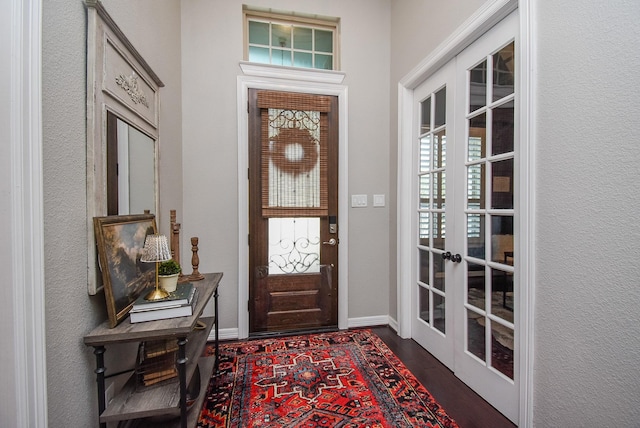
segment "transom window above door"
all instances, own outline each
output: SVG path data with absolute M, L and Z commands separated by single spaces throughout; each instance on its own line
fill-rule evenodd
M 295 13 L 276 13 L 270 10 L 250 9 L 245 6 L 244 11 L 245 37 L 245 60 L 252 62 L 285 66 L 329 70 L 339 70 L 338 45 L 338 34 L 339 18 L 325 17 Z

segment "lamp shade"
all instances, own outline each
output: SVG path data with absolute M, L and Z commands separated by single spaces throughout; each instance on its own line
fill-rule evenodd
M 143 252 L 140 261 L 145 262 L 163 262 L 172 258 L 167 242 L 167 236 L 155 234 L 147 235 L 144 246 Z

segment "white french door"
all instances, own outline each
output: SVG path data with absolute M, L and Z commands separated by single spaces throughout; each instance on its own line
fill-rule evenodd
M 519 296 L 517 271 L 519 255 L 513 252 L 519 213 L 515 203 L 518 178 L 515 161 L 518 152 L 516 109 L 518 99 L 516 94 L 517 12 L 513 12 L 418 86 L 413 92 L 414 144 L 413 200 L 415 213 L 414 262 L 415 279 L 412 294 L 412 337 L 447 366 L 464 382 L 514 422 L 518 422 L 519 390 L 517 373 L 519 352 L 516 339 L 519 333 L 516 318 Z
M 447 226 L 447 222 L 455 223 L 454 212 L 452 203 L 456 189 L 447 185 L 447 177 L 453 177 L 452 164 L 446 161 L 452 159 L 455 137 L 451 120 L 454 116 L 455 63 L 452 61 L 438 71 L 414 91 L 415 148 L 415 183 L 417 237 L 415 270 L 417 276 L 412 296 L 415 311 L 412 320 L 412 337 L 452 370 L 454 358 L 454 300 L 452 275 L 454 266 L 446 263 L 447 248 L 453 246 L 455 229 Z

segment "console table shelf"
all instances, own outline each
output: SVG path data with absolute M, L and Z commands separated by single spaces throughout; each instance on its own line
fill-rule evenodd
M 158 416 L 176 416 L 175 426 L 185 427 L 195 425 L 197 418 L 196 412 L 188 412 L 186 401 L 187 386 L 199 366 L 202 389 L 206 390 L 210 376 L 218 362 L 218 302 L 218 288 L 222 273 L 205 274 L 204 280 L 193 283 L 198 288 L 199 297 L 192 316 L 131 324 L 128 318 L 114 328 L 109 328 L 107 321 L 84 337 L 84 344 L 94 347 L 96 357 L 99 409 L 101 427 L 106 427 L 107 422 L 119 421 Z M 178 379 L 174 382 L 137 391 L 134 374 L 122 389 L 108 405 L 104 402 L 105 380 L 106 369 L 104 363 L 105 346 L 118 343 L 156 340 L 176 338 L 179 346 L 177 359 Z M 215 356 L 200 358 L 207 342 L 210 331 L 215 327 Z M 200 318 L 205 307 L 213 295 L 215 306 L 215 314 L 213 318 Z M 205 394 L 201 391 L 193 407 L 199 409 L 202 404 Z M 199 319 L 207 326 L 200 330 L 194 330 Z

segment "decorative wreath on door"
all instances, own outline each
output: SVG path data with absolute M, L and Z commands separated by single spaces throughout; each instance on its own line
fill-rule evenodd
M 311 171 L 316 166 L 318 158 L 318 153 L 317 142 L 308 131 L 298 128 L 281 128 L 279 134 L 272 140 L 271 159 L 274 165 L 284 172 L 289 173 L 295 176 Z M 302 156 L 294 158 L 287 156 L 287 149 L 290 147 L 295 147 L 302 150 Z

